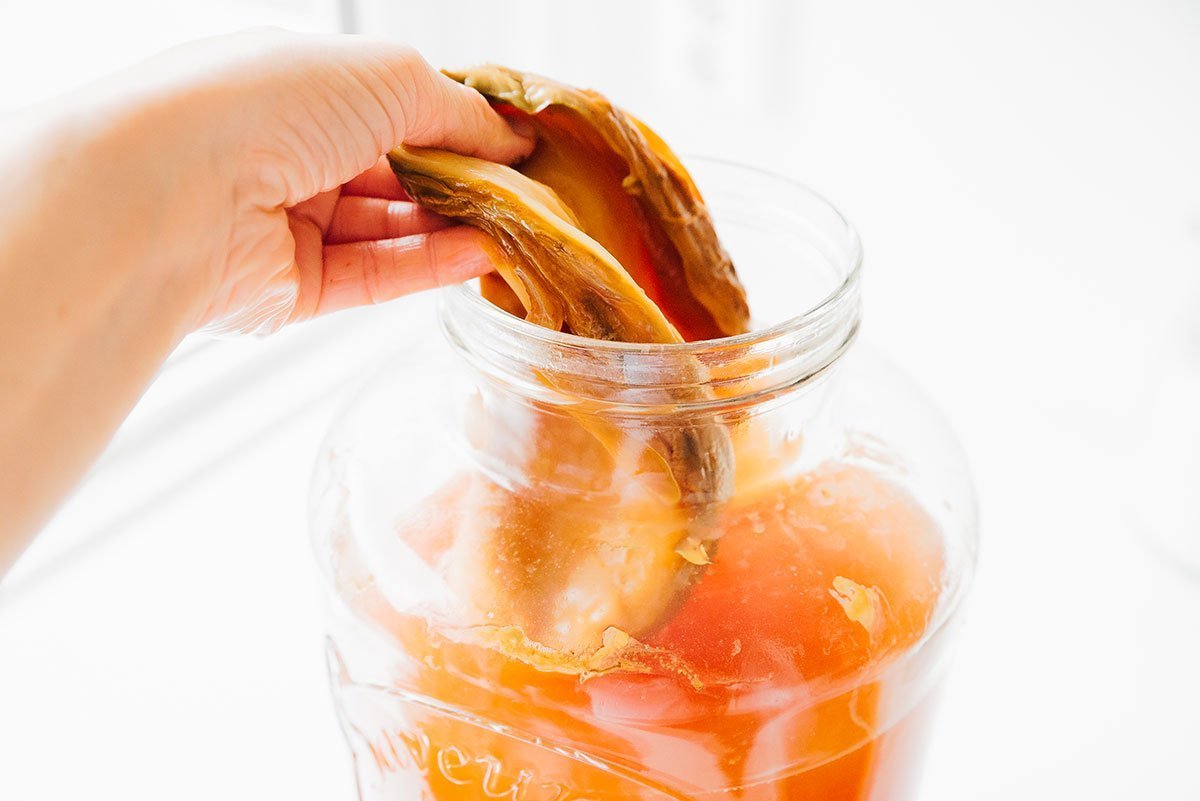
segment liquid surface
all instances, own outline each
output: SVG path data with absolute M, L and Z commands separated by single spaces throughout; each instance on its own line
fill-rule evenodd
M 551 572 L 523 569 L 554 562 L 554 555 L 483 562 L 461 557 L 480 519 L 494 526 L 497 508 L 512 516 L 513 535 L 527 544 L 539 526 L 569 527 L 568 511 L 539 508 L 535 498 L 514 505 L 502 490 L 478 478 L 465 478 L 429 501 L 419 517 L 398 532 L 415 554 L 454 590 L 454 604 L 401 609 L 375 583 L 372 572 L 348 551 L 339 562 L 338 587 L 357 624 L 335 635 L 340 708 L 355 754 L 363 799 L 556 799 L 843 799 L 851 801 L 906 799 L 923 734 L 934 644 L 921 644 L 937 605 L 943 565 L 940 533 L 927 515 L 898 487 L 862 468 L 832 464 L 792 479 L 743 485 L 715 523 L 722 531 L 713 558 L 662 619 L 639 638 L 606 629 L 593 670 L 569 672 L 537 658 L 552 631 L 533 639 L 506 623 L 503 592 L 534 593 Z M 592 509 L 590 526 L 603 528 L 618 519 L 631 526 L 630 508 L 615 507 L 610 519 Z M 493 622 L 480 626 L 474 616 L 491 612 Z M 578 548 L 591 544 L 584 527 Z

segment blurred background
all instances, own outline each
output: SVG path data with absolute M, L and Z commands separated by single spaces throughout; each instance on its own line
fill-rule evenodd
M 610 0 L 606 2 L 334 0 L 107 0 L 5 0 L 0 29 L 0 112 L 41 101 L 180 41 L 254 25 L 365 33 L 408 41 L 442 67 L 494 60 L 599 89 L 655 126 L 677 150 L 748 162 L 793 176 L 828 196 L 858 225 L 866 247 L 866 339 L 916 377 L 946 412 L 971 458 L 981 495 L 984 547 L 965 640 L 951 676 L 923 788 L 927 801 L 1083 798 L 1189 800 L 1200 794 L 1200 416 L 1200 5 L 1193 0 L 956 2 L 952 0 Z M 349 391 L 385 353 L 433 323 L 427 297 L 309 323 L 267 340 L 186 341 L 78 492 L 0 588 L 0 799 L 352 798 L 352 777 L 325 685 L 316 575 L 306 540 L 306 484 L 322 434 Z

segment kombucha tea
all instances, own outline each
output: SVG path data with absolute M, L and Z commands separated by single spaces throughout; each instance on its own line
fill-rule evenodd
M 615 801 L 619 799 L 744 799 L 748 801 L 902 801 L 912 794 L 943 651 L 941 631 L 933 631 L 943 577 L 943 534 L 902 487 L 861 466 L 833 462 L 787 479 L 744 482 L 719 512 L 720 537 L 711 561 L 650 632 L 637 640 L 618 630 L 606 630 L 604 647 L 618 655 L 587 670 L 563 671 L 550 657 L 540 662 L 536 645 L 502 641 L 522 634 L 503 628 L 486 643 L 410 606 L 402 609 L 382 590 L 366 561 L 346 543 L 335 572 L 345 620 L 331 640 L 335 691 L 342 723 L 353 750 L 361 798 L 373 801 L 510 799 L 514 801 Z M 445 569 L 457 532 L 480 512 L 480 495 L 507 493 L 476 476 L 464 478 L 439 492 L 398 536 L 434 575 Z M 557 515 L 555 525 L 563 525 L 561 502 L 526 500 L 526 521 Z M 629 511 L 614 505 L 614 520 Z M 530 569 L 529 581 L 546 580 Z

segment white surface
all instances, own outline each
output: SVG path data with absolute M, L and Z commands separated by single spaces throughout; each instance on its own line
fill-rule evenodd
M 1138 505 L 1176 425 L 1194 427 L 1200 404 L 1155 397 L 1197 367 L 1184 339 L 1200 317 L 1200 10 L 1195 2 L 950 2 L 607 3 L 605 12 L 558 3 L 456 3 L 474 23 L 451 25 L 441 5 L 379 3 L 364 6 L 363 25 L 409 39 L 442 64 L 496 58 L 598 86 L 643 115 L 681 149 L 777 165 L 827 194 L 857 222 L 867 248 L 867 336 L 912 372 L 948 412 L 973 460 L 983 506 L 984 548 L 970 619 L 929 762 L 925 801 L 1037 799 L 1200 799 L 1200 583 L 1160 556 L 1147 524 L 1165 515 Z M 350 798 L 350 777 L 327 701 L 303 515 L 308 468 L 334 403 L 327 391 L 368 361 L 382 331 L 425 306 L 419 302 L 353 318 L 326 329 L 333 348 L 252 384 L 245 403 L 228 403 L 144 453 L 149 462 L 98 473 L 0 594 L 0 798 Z M 112 20 L 45 34 L 54 18 L 28 5 L 0 33 L 0 74 L 30 77 L 1 84 L 0 109 L 71 80 L 81 64 L 99 69 L 186 34 L 189 26 L 159 9 L 121 37 L 120 4 L 108 3 Z M 294 412 L 204 472 L 191 468 L 264 426 L 275 403 Z M 265 19 L 326 12 L 257 4 L 230 12 Z M 150 479 L 175 490 L 138 514 L 136 498 Z M 1183 487 L 1179 510 L 1200 504 L 1200 477 Z M 243 358 L 250 346 L 235 343 L 202 359 Z M 639 35 L 627 21 L 649 14 L 658 29 Z M 57 558 L 76 540 L 91 543 L 77 558 Z M 192 6 L 196 29 L 221 27 Z M 94 537 L 93 515 L 108 532 Z

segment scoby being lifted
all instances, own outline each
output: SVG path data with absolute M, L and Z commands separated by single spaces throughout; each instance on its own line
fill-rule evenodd
M 536 150 L 517 168 L 441 151 L 400 146 L 389 155 L 392 167 L 409 195 L 422 206 L 479 228 L 491 236 L 499 251 L 497 274 L 482 279 L 482 293 L 495 304 L 538 325 L 595 339 L 669 344 L 745 333 L 750 323 L 745 294 L 698 191 L 678 159 L 655 133 L 596 93 L 500 67 L 488 66 L 449 75 L 484 94 L 502 114 L 527 118 L 539 136 Z M 630 437 L 617 426 L 599 425 L 594 410 L 585 420 L 546 416 L 537 425 L 558 429 L 555 436 L 530 436 L 536 442 L 564 443 L 584 429 L 591 447 L 609 454 L 593 465 L 617 483 L 659 470 L 668 489 L 649 502 L 637 525 L 628 514 L 607 523 L 540 506 L 535 487 L 526 496 L 499 493 L 490 518 L 463 524 L 452 552 L 468 563 L 453 572 L 472 582 L 492 581 L 496 589 L 479 609 L 478 629 L 492 629 L 492 644 L 551 669 L 602 670 L 628 635 L 639 636 L 654 628 L 707 561 L 715 544 L 711 515 L 732 492 L 732 450 L 728 431 L 716 421 L 694 419 L 656 431 L 645 442 L 644 453 L 628 459 Z M 703 366 L 694 364 L 696 381 L 671 390 L 678 402 L 704 400 Z M 522 579 L 552 556 L 557 575 L 575 578 L 548 586 Z M 516 536 L 522 547 L 504 540 Z

